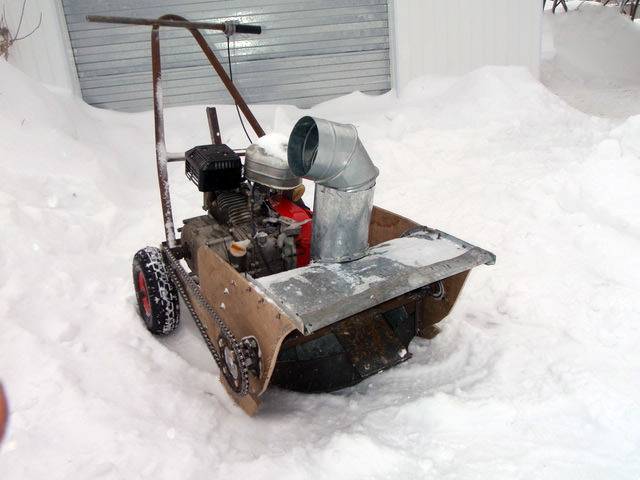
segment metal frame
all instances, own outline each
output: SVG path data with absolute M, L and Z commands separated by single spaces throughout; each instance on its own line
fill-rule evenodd
M 629 13 L 628 14 L 631 20 L 634 21 L 636 17 L 638 8 L 640 3 L 640 0 L 628 0 L 628 1 L 621 4 L 621 13 L 625 14 L 624 8 L 625 9 L 628 5 L 629 9 Z
M 558 5 L 562 5 L 562 8 L 563 6 L 565 12 L 568 12 L 568 8 L 565 0 L 553 0 L 552 14 L 553 12 L 555 15 L 555 11 Z M 544 8 L 547 0 L 543 0 L 543 10 Z
M 214 30 L 222 32 L 229 36 L 235 33 L 260 33 L 261 29 L 257 26 L 239 25 L 233 22 L 220 23 L 200 22 L 192 22 L 180 16 L 171 14 L 162 16 L 156 19 L 148 19 L 128 17 L 98 16 L 87 16 L 88 21 L 93 22 L 148 26 L 152 27 L 151 38 L 153 93 L 156 152 L 156 160 L 166 240 L 169 248 L 174 248 L 177 244 L 171 204 L 167 166 L 169 159 L 166 148 L 163 111 L 162 74 L 159 31 L 160 27 L 186 28 L 190 32 L 238 107 L 258 137 L 264 136 L 265 132 L 202 34 L 198 30 Z
M 640 4 L 640 0 L 615 0 L 619 7 L 619 12 L 624 15 L 628 15 L 633 22 L 637 15 L 637 11 Z M 602 5 L 605 6 L 609 4 L 611 0 L 599 0 Z M 584 0 L 580 3 L 579 8 L 589 0 Z M 627 7 L 629 8 L 629 13 L 626 12 Z
M 200 244 L 187 269 L 180 262 L 184 254 L 175 237 L 166 162 L 184 160 L 183 154 L 167 154 L 165 142 L 159 28 L 163 26 L 188 29 L 257 135 L 262 137 L 265 133 L 202 35 L 197 28 L 223 31 L 227 36 L 236 33 L 259 33 L 260 26 L 190 22 L 176 15 L 166 15 L 155 20 L 114 17 L 88 17 L 90 21 L 152 26 L 151 39 L 157 169 L 167 241 L 162 244 L 162 252 L 171 278 L 220 370 L 221 380 L 233 400 L 250 416 L 257 411 L 261 396 L 272 380 L 291 389 L 297 385 L 287 384 L 287 378 L 296 378 L 295 371 L 277 370 L 278 357 L 285 341 L 300 342 L 304 333 L 319 336 L 331 333 L 341 342 L 346 360 L 350 366 L 342 384 L 331 383 L 332 389 L 354 384 L 372 374 L 409 358 L 408 343 L 414 335 L 432 337 L 437 331 L 435 324 L 447 316 L 455 304 L 470 269 L 481 263 L 494 263 L 494 255 L 438 231 L 427 229 L 404 217 L 373 207 L 368 230 L 370 244 L 377 245 L 369 259 L 342 265 L 343 270 L 373 284 L 368 292 L 350 292 L 333 302 L 343 309 L 337 314 L 326 315 L 314 317 L 312 326 L 300 320 L 297 310 L 289 313 L 283 301 L 286 294 L 276 296 L 262 285 L 266 276 L 257 281 L 238 271 L 204 242 Z M 419 268 L 419 264 L 389 266 L 383 274 L 388 278 L 383 285 L 372 283 L 371 268 L 358 269 L 358 265 L 381 261 L 395 239 L 409 235 L 421 237 L 418 242 L 420 246 L 438 250 L 437 263 Z M 415 321 L 407 338 L 392 332 L 392 326 L 380 320 L 390 308 L 414 308 Z M 215 109 L 207 108 L 207 115 L 212 143 L 220 142 L 220 132 Z M 320 358 L 316 364 L 322 372 L 321 382 L 332 376 L 335 363 Z M 432 281 L 439 282 L 441 294 L 435 295 L 427 284 Z M 443 254 L 442 245 L 450 246 Z M 185 229 L 182 237 L 188 241 Z

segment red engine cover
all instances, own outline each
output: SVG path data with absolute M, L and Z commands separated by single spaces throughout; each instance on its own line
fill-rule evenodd
M 311 259 L 311 247 L 312 225 L 312 213 L 311 211 L 296 204 L 288 199 L 278 195 L 268 200 L 271 206 L 280 216 L 290 218 L 296 222 L 309 221 L 301 226 L 300 234 L 297 236 L 296 241 L 297 267 L 302 267 L 308 265 Z

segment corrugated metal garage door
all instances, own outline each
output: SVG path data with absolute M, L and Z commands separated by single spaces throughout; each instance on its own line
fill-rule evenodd
M 131 111 L 151 108 L 150 27 L 123 26 L 88 23 L 84 17 L 89 14 L 147 17 L 155 18 L 168 13 L 181 15 L 191 20 L 212 21 L 234 20 L 263 26 L 263 35 L 237 35 L 232 53 L 234 80 L 248 103 L 287 103 L 305 107 L 327 99 L 357 90 L 369 93 L 380 93 L 390 89 L 390 75 L 387 0 L 209 0 L 62 0 L 83 96 L 90 104 L 113 109 Z M 161 32 L 163 56 L 163 76 L 166 105 L 231 103 L 230 98 L 187 30 L 163 28 Z M 222 63 L 226 65 L 226 39 L 222 33 L 204 33 Z

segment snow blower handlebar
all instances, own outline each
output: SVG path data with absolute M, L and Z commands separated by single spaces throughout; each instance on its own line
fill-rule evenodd
M 176 238 L 171 205 L 167 167 L 168 157 L 166 149 L 163 112 L 163 98 L 161 84 L 161 63 L 159 30 L 160 26 L 184 28 L 188 29 L 194 38 L 237 105 L 258 137 L 263 137 L 265 133 L 238 90 L 201 33 L 198 29 L 215 30 L 223 32 L 228 36 L 238 33 L 260 34 L 262 30 L 260 26 L 252 25 L 242 25 L 232 21 L 223 23 L 192 22 L 178 15 L 165 15 L 156 19 L 148 19 L 128 17 L 94 16 L 86 16 L 88 21 L 93 22 L 148 26 L 152 27 L 151 40 L 153 91 L 156 150 L 157 168 L 166 238 L 168 246 L 172 248 L 176 246 Z
M 92 22 L 122 24 L 129 25 L 156 26 L 176 27 L 181 28 L 204 30 L 214 30 L 221 31 L 228 34 L 232 33 L 251 34 L 262 34 L 261 26 L 239 24 L 235 21 L 231 21 L 222 23 L 200 22 L 187 21 L 186 19 L 180 20 L 174 20 L 163 17 L 156 19 L 149 19 L 129 17 L 106 16 L 90 15 L 86 17 L 88 21 Z

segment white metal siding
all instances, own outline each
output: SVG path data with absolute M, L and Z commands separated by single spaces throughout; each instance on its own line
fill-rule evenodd
M 104 25 L 85 22 L 85 15 L 92 14 L 145 17 L 156 17 L 169 13 L 181 15 L 191 20 L 214 21 L 234 20 L 263 26 L 263 35 L 238 35 L 235 40 L 235 50 L 232 54 L 234 80 L 248 103 L 289 103 L 304 107 L 356 90 L 374 94 L 390 89 L 390 74 L 387 0 L 270 0 L 263 2 L 252 0 L 99 0 L 62 0 L 83 96 L 89 104 L 122 110 L 138 110 L 151 108 L 150 27 Z M 167 105 L 207 103 L 230 103 L 230 97 L 187 30 L 163 28 L 161 32 L 163 59 L 163 88 Z M 222 63 L 226 65 L 226 39 L 220 32 L 204 33 Z
M 542 4 L 539 0 L 393 0 L 394 55 L 395 83 L 400 89 L 411 79 L 427 74 L 454 75 L 464 73 L 484 65 L 522 65 L 528 67 L 536 77 L 539 73 L 541 39 Z

